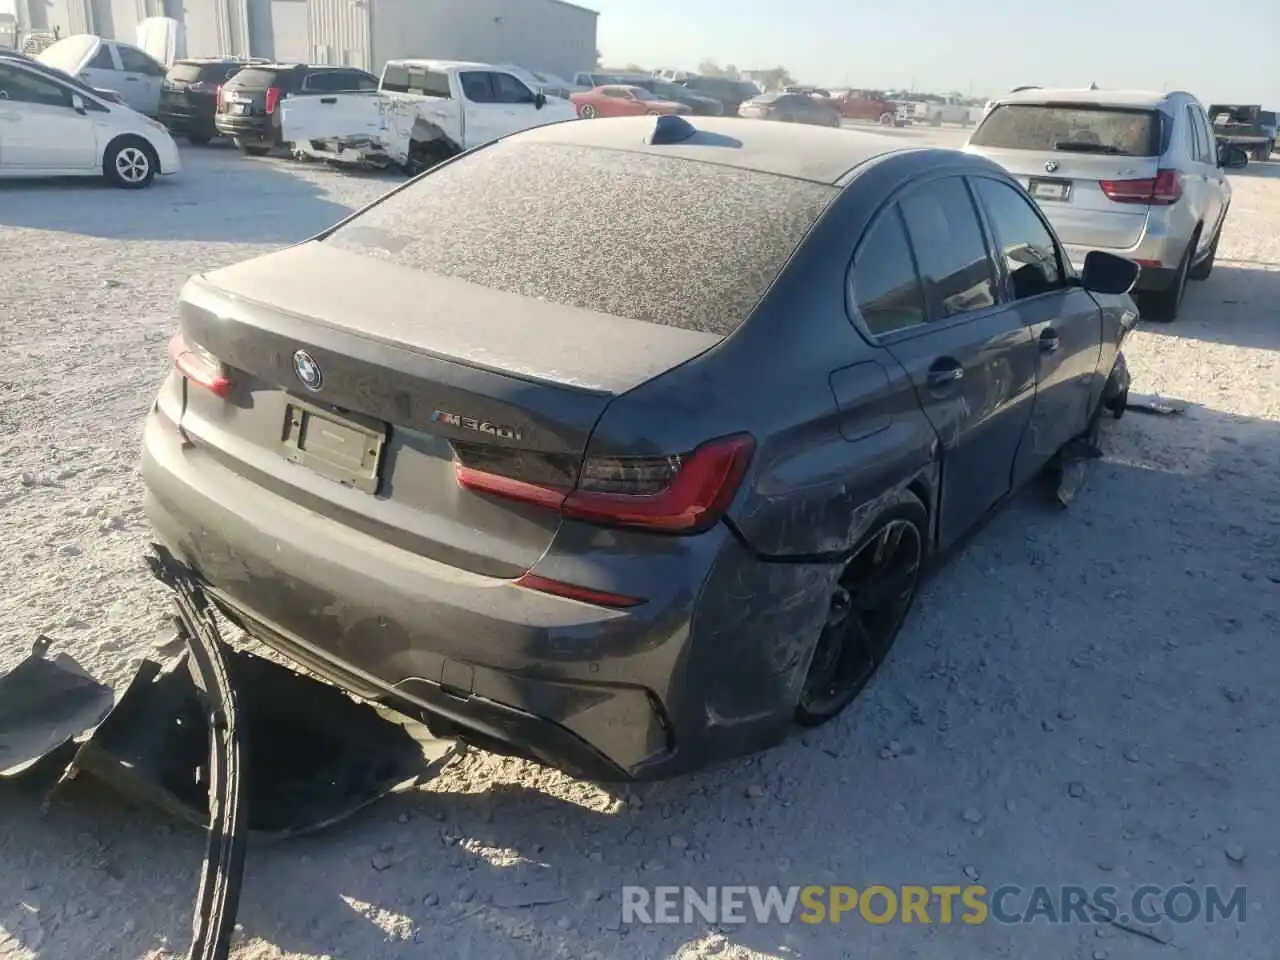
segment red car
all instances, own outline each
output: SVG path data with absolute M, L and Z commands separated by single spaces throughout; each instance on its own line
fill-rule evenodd
M 571 93 L 569 98 L 576 108 L 580 118 L 613 117 L 642 115 L 687 114 L 691 112 L 689 106 L 664 99 L 638 86 L 612 84 L 599 86 L 589 91 Z
M 885 125 L 900 125 L 899 107 L 879 93 L 860 90 L 836 90 L 828 102 L 839 110 L 842 117 L 846 119 L 876 122 Z

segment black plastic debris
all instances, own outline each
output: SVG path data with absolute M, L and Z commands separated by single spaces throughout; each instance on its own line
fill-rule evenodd
M 30 771 L 44 760 L 54 763 L 74 749 L 74 741 L 99 724 L 112 708 L 114 697 L 112 688 L 96 680 L 68 655 L 46 656 L 53 640 L 41 635 L 33 646 L 32 653 L 8 674 L 0 675 L 0 777 L 12 777 Z
M 189 960 L 226 960 L 237 910 L 247 842 L 250 837 L 276 840 L 325 829 L 394 791 L 430 780 L 456 751 L 455 742 L 432 737 L 422 724 L 351 698 L 334 687 L 263 658 L 230 647 L 221 639 L 212 607 L 196 575 L 159 546 L 149 561 L 153 574 L 173 590 L 177 615 L 175 622 L 187 652 L 166 665 L 146 659 L 119 699 L 68 656 L 46 657 L 51 641 L 40 636 L 31 655 L 0 680 L 0 777 L 36 776 L 37 769 L 56 778 L 55 791 L 83 774 L 100 779 L 124 794 L 207 831 L 207 844 L 195 904 Z
M 321 830 L 355 813 L 387 794 L 416 784 L 452 753 L 453 742 L 434 740 L 408 723 L 389 720 L 372 707 L 353 700 L 334 687 L 308 678 L 267 659 L 233 649 L 218 641 L 230 682 L 238 697 L 238 719 L 245 743 L 243 775 L 247 783 L 246 828 L 256 839 L 275 840 Z M 189 653 L 167 666 L 145 660 L 113 710 L 77 752 L 63 777 L 64 782 L 86 772 L 129 797 L 150 804 L 201 829 L 209 824 L 207 757 L 210 733 L 201 689 L 194 678 Z

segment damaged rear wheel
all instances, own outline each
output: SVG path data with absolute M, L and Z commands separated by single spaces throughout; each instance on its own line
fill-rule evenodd
M 795 713 L 797 724 L 814 727 L 840 714 L 862 691 L 888 655 L 914 600 L 925 555 L 927 513 L 918 499 L 911 497 L 884 514 L 848 561 L 833 591 L 826 622 L 819 636 Z

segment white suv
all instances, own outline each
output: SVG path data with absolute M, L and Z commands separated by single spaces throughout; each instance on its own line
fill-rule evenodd
M 1058 234 L 1077 270 L 1090 250 L 1103 250 L 1135 260 L 1142 268 L 1135 294 L 1144 318 L 1167 323 L 1177 317 L 1187 280 L 1208 278 L 1233 193 L 1223 168 L 1243 166 L 1248 160 L 1241 150 L 1219 149 L 1203 106 L 1192 94 L 1060 89 L 1028 89 L 996 99 L 964 149 L 987 157 L 1009 170 L 1038 202 Z

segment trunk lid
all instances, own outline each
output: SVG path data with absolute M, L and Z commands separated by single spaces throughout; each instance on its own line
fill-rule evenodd
M 975 149 L 982 155 L 1008 170 L 1034 198 L 1065 244 L 1090 247 L 1124 249 L 1137 243 L 1143 234 L 1150 209 L 1147 205 L 1114 202 L 1103 192 L 1101 182 L 1154 178 L 1159 167 L 1156 158 L 1098 156 L 1057 151 L 1039 152 L 1015 150 Z
M 549 546 L 561 519 L 558 511 L 466 490 L 458 483 L 457 464 L 508 477 L 515 483 L 564 488 L 573 486 L 595 423 L 613 398 L 718 343 L 715 335 L 633 321 L 502 292 L 310 242 L 194 279 L 184 289 L 179 315 L 183 339 L 217 356 L 230 370 L 225 397 L 188 383 L 181 426 L 194 445 L 263 488 L 389 544 L 484 575 L 513 578 L 532 566 Z
M 1102 181 L 1152 180 L 1158 175 L 1159 159 L 1168 141 L 1169 127 L 1159 110 L 1088 103 L 998 103 L 982 120 L 965 149 L 986 157 L 1011 172 L 1037 201 L 1066 245 L 1121 249 L 1137 244 L 1145 228 L 1150 206 L 1138 203 L 1121 203 L 1111 199 L 1102 187 Z

